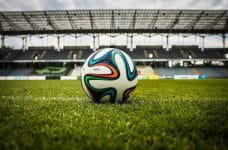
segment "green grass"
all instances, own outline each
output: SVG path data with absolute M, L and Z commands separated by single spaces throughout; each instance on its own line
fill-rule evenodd
M 83 92 L 80 85 L 80 81 L 0 81 L 0 149 L 95 149 L 228 149 L 228 80 L 194 80 L 190 81 L 186 80 L 144 80 L 140 82 L 130 101 L 125 104 L 96 104 L 90 101 Z

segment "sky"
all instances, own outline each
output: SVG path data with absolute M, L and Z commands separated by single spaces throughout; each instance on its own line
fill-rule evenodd
M 228 9 L 228 0 L 0 0 L 0 11 L 13 11 L 36 10 L 57 10 L 80 9 Z M 189 35 L 184 37 L 181 35 L 171 35 L 170 39 L 170 43 L 169 47 L 172 45 L 199 45 L 203 42 L 199 37 L 193 35 Z M 164 35 L 152 35 L 150 38 L 138 35 L 133 39 L 134 45 L 165 45 L 166 41 Z M 57 46 L 57 40 L 56 36 L 51 36 L 41 35 L 41 36 L 28 37 L 28 46 L 48 46 L 52 45 Z M 73 35 L 68 35 L 70 36 L 61 37 L 61 41 L 60 44 L 62 48 L 65 45 L 92 45 L 92 37 L 86 36 L 75 39 Z M 122 45 L 126 45 L 128 40 L 127 40 L 126 36 L 119 36 L 112 38 L 105 36 L 101 36 L 99 40 L 97 38 L 96 45 L 98 45 L 98 40 L 101 45 L 107 45 L 111 44 Z M 221 36 L 206 36 L 205 41 L 205 47 L 222 47 L 222 40 Z M 7 37 L 5 43 L 15 48 L 19 48 L 22 46 L 21 37 Z M 228 43 L 228 40 L 225 41 Z
M 6 10 L 14 11 L 15 10 L 49 10 L 70 9 L 118 9 L 137 9 L 135 8 L 148 9 L 227 9 L 228 7 L 228 0 L 0 0 L 0 9 L 1 11 Z

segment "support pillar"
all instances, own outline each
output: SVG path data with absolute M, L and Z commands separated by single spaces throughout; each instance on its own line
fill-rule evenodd
M 75 34 L 75 45 L 78 45 L 77 39 L 78 41 L 78 36 L 79 35 Z
M 22 49 L 24 52 L 26 48 L 25 45 L 25 37 L 22 37 Z
M 168 62 L 168 67 L 172 67 L 173 65 L 172 61 L 170 59 Z
M 152 35 L 150 33 L 149 38 L 149 45 L 153 44 L 152 43 Z
M 3 34 L 1 37 L 1 48 L 4 48 L 5 46 L 5 36 Z
M 57 51 L 60 51 L 60 36 L 57 36 Z
M 96 51 L 96 37 L 97 36 L 93 35 L 93 51 Z
M 166 38 L 166 51 L 169 51 L 169 35 L 167 35 Z
M 200 37 L 202 37 L 202 40 L 201 51 L 204 51 L 205 45 L 205 36 L 204 35 Z
M 126 34 L 126 46 L 128 49 L 129 44 L 128 46 L 128 37 L 129 39 L 128 34 Z
M 130 51 L 133 51 L 133 35 L 131 35 L 130 38 Z
M 223 40 L 222 38 L 223 42 L 223 49 L 225 49 L 226 45 L 226 37 L 224 33 L 222 36 Z
M 28 39 L 26 34 L 25 41 L 25 49 L 24 49 L 25 51 L 28 47 Z
M 29 38 L 29 46 L 32 46 L 32 35 L 30 35 Z
M 49 37 L 47 33 L 46 41 L 46 45 L 49 46 L 49 38 L 48 40 Z
M 183 67 L 184 66 L 184 62 L 182 61 L 180 61 L 180 66 Z
M 100 35 L 98 33 L 98 39 L 97 37 L 98 42 L 98 46 L 97 46 L 99 49 L 100 45 Z

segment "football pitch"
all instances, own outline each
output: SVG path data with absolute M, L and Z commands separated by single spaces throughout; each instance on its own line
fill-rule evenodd
M 61 81 L 57 80 L 37 81 L 0 81 L 0 149 L 100 149 L 224 149 L 228 148 L 228 80 L 224 79 L 214 80 L 141 80 L 131 97 L 129 102 L 122 104 L 98 104 L 91 102 L 83 92 L 79 81 Z

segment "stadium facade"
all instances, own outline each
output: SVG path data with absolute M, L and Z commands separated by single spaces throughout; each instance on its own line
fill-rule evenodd
M 228 48 L 226 48 L 226 35 L 228 31 L 228 10 L 153 10 L 148 9 L 130 10 L 72 10 L 40 11 L 0 12 L 0 30 L 1 38 L 0 61 L 0 73 L 1 79 L 34 79 L 35 76 L 39 79 L 53 78 L 74 79 L 80 75 L 80 68 L 82 64 L 89 55 L 98 48 L 102 48 L 109 47 L 121 49 L 131 56 L 137 65 L 139 70 L 140 78 L 199 78 L 212 77 L 221 78 L 228 77 Z M 93 40 L 93 46 L 81 46 L 77 45 L 73 46 L 66 45 L 60 49 L 60 34 L 90 35 Z M 169 34 L 181 34 L 179 33 L 190 34 L 198 34 L 202 40 L 201 45 L 173 45 L 169 47 Z M 166 34 L 166 45 L 137 45 L 133 48 L 134 36 L 137 35 L 153 34 Z M 41 34 L 52 34 L 56 35 L 57 41 L 57 47 L 51 46 L 27 46 L 27 37 Z M 110 34 L 125 35 L 129 38 L 129 42 L 125 45 L 97 45 L 96 41 L 99 35 Z M 213 34 L 222 36 L 223 48 L 205 48 L 204 39 L 206 35 L 215 35 Z M 5 38 L 9 36 L 18 36 L 23 35 L 22 42 L 23 47 L 20 49 L 14 49 L 5 45 Z

